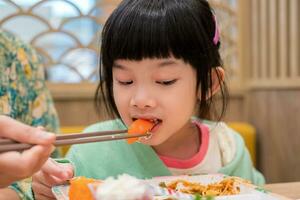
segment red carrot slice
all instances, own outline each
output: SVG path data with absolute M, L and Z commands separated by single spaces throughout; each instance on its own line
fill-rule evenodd
M 128 134 L 144 134 L 151 130 L 151 129 L 154 125 L 155 124 L 147 120 L 141 119 L 137 119 L 139 120 L 135 120 L 129 127 L 128 130 Z M 131 144 L 137 141 L 139 139 L 137 138 L 130 138 L 128 139 L 127 140 L 128 144 Z

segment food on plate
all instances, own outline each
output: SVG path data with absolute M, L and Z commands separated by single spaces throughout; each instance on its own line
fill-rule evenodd
M 147 184 L 141 180 L 138 179 L 127 174 L 122 174 L 124 175 L 119 175 L 116 179 L 112 177 L 110 177 L 103 181 L 98 187 L 96 191 L 96 200 L 113 200 L 111 199 L 118 200 L 148 200 L 152 199 L 153 196 L 150 191 Z
M 221 174 L 194 175 L 172 176 L 153 177 L 152 179 L 141 180 L 124 173 L 116 178 L 111 177 L 101 181 L 82 177 L 78 177 L 71 180 L 70 185 L 64 185 L 54 186 L 52 189 L 53 193 L 57 199 L 64 200 L 147 200 L 195 200 L 240 199 L 262 199 L 277 200 L 277 199 L 260 188 L 252 184 L 248 181 L 238 177 L 231 177 Z
M 239 194 L 240 192 L 239 183 L 241 182 L 237 181 L 234 177 L 230 177 L 224 179 L 219 182 L 208 184 L 207 185 L 195 182 L 192 182 L 184 180 L 180 180 L 180 179 L 173 181 L 169 183 L 161 182 L 159 186 L 164 187 L 171 190 L 182 192 L 182 193 L 193 194 L 193 195 L 198 194 L 202 196 L 215 196 L 228 195 L 232 195 Z
M 151 130 L 155 124 L 152 122 L 148 120 L 141 119 L 137 119 L 129 126 L 128 130 L 128 134 L 145 134 Z M 128 139 L 127 140 L 128 144 L 131 144 L 137 141 L 139 139 L 137 138 L 130 138 Z
M 97 182 L 101 182 L 99 181 L 91 178 L 81 177 L 76 177 L 70 180 L 69 196 L 69 200 L 90 200 L 94 200 L 94 199 L 90 190 L 88 186 L 88 184 Z

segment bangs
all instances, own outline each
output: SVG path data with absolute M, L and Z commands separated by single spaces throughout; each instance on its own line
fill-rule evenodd
M 193 5 L 185 3 L 184 0 L 176 2 L 165 0 L 136 0 L 134 1 L 123 1 L 118 8 L 114 11 L 104 27 L 102 34 L 103 41 L 101 51 L 103 64 L 107 67 L 111 66 L 116 59 L 141 60 L 145 58 L 166 58 L 172 56 L 176 58 L 180 58 L 188 62 L 193 56 L 206 56 L 209 50 L 213 47 L 212 42 L 207 42 L 213 39 L 213 30 L 211 34 L 207 34 L 207 29 L 214 29 L 214 27 L 208 28 L 209 24 L 205 20 L 201 20 L 203 17 L 203 8 L 195 8 L 198 4 Z M 207 9 L 207 14 L 211 15 L 210 9 Z

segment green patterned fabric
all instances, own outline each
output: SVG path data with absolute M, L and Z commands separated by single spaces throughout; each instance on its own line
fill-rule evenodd
M 0 114 L 6 115 L 31 126 L 41 126 L 45 127 L 47 131 L 58 133 L 59 129 L 59 123 L 57 114 L 50 94 L 45 84 L 44 69 L 35 51 L 28 45 L 12 35 L 4 31 L 0 30 L 0 108 Z M 23 181 L 13 184 L 13 189 L 19 192 L 21 198 L 26 199 L 23 191 L 30 189 L 28 181 Z M 52 155 L 52 157 L 58 157 L 59 155 L 57 149 Z

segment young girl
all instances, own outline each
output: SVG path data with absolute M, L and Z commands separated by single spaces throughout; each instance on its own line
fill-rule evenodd
M 140 143 L 129 145 L 125 140 L 104 142 L 73 146 L 66 158 L 73 164 L 69 168 L 62 164 L 49 160 L 42 169 L 33 178 L 33 190 L 36 199 L 52 198 L 51 186 L 62 183 L 73 176 L 85 176 L 100 179 L 125 173 L 141 178 L 150 178 L 155 176 L 189 174 L 215 173 L 219 172 L 248 179 L 257 184 L 262 184 L 264 180 L 262 175 L 253 168 L 249 154 L 240 136 L 221 122 L 203 121 L 202 118 L 209 116 L 213 102 L 212 98 L 220 89 L 223 102 L 223 108 L 218 119 L 222 116 L 225 107 L 226 91 L 224 80 L 224 74 L 218 49 L 220 45 L 218 28 L 214 14 L 206 0 L 124 0 L 112 14 L 104 26 L 102 38 L 100 75 L 101 79 L 97 92 L 99 106 L 99 97 L 105 97 L 106 107 L 110 112 L 117 119 L 96 124 L 87 128 L 85 132 L 124 129 L 137 119 L 144 119 L 156 122 L 155 126 L 152 130 L 152 137 L 140 139 Z M 197 109 L 198 118 L 193 117 Z

